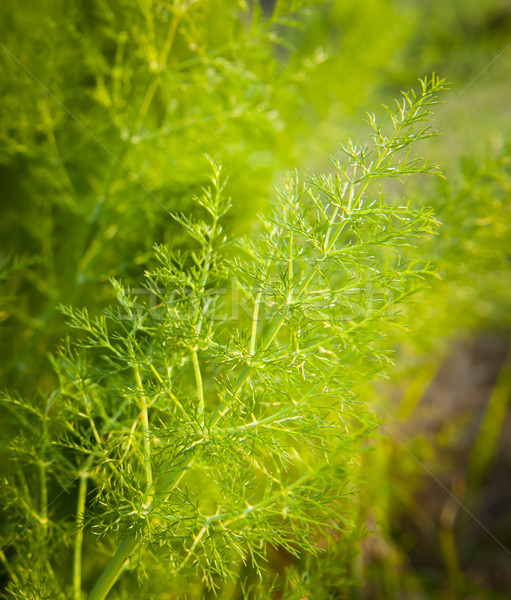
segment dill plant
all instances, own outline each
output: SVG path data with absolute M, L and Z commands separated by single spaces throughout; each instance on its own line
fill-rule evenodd
M 197 215 L 173 215 L 194 242 L 189 252 L 180 252 L 168 245 L 157 245 L 142 288 L 133 291 L 112 280 L 119 303 L 97 316 L 84 308 L 62 307 L 77 335 L 65 341 L 52 360 L 60 384 L 54 392 L 36 400 L 4 394 L 3 401 L 18 424 L 18 434 L 7 443 L 8 466 L 2 480 L 3 507 L 10 521 L 3 527 L 1 560 L 9 577 L 5 598 L 154 598 L 204 598 L 215 594 L 223 598 L 325 598 L 347 583 L 347 571 L 360 531 L 356 510 L 359 453 L 375 421 L 357 394 L 366 381 L 382 371 L 392 357 L 384 341 L 387 327 L 401 320 L 399 309 L 421 285 L 430 268 L 412 249 L 438 225 L 430 209 L 384 194 L 384 181 L 416 173 L 437 173 L 437 166 L 414 155 L 412 144 L 432 135 L 427 122 L 444 82 L 435 77 L 423 80 L 419 92 L 407 92 L 394 108 L 388 108 L 385 128 L 370 114 L 371 145 L 345 144 L 330 173 L 304 177 L 293 174 L 275 196 L 272 213 L 264 215 L 252 235 L 242 239 L 226 235 L 221 225 L 230 208 L 223 169 L 211 160 L 211 182 L 196 199 Z M 280 576 L 267 557 L 275 549 L 295 557 Z

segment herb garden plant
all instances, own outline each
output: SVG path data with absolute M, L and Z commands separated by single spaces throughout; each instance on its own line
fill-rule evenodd
M 356 512 L 359 452 L 375 421 L 357 394 L 366 381 L 381 371 L 392 357 L 384 341 L 387 328 L 402 321 L 401 310 L 429 272 L 429 266 L 414 254 L 414 247 L 438 225 L 430 210 L 386 191 L 385 183 L 415 173 L 436 173 L 438 167 L 414 155 L 413 143 L 432 135 L 427 124 L 443 82 L 433 77 L 388 110 L 384 127 L 370 114 L 372 142 L 367 146 L 346 143 L 327 174 L 307 176 L 293 174 L 273 198 L 273 209 L 245 239 L 225 234 L 222 223 L 230 207 L 228 180 L 220 166 L 210 159 L 211 182 L 196 199 L 195 213 L 172 215 L 192 239 L 190 252 L 178 252 L 169 245 L 157 245 L 142 288 L 132 291 L 113 279 L 118 302 L 100 315 L 89 314 L 87 308 L 61 307 L 76 332 L 51 359 L 60 384 L 54 392 L 36 399 L 3 394 L 14 434 L 5 446 L 2 484 L 3 521 L 1 562 L 9 577 L 5 598 L 207 598 L 325 598 L 347 584 L 349 566 L 361 528 Z

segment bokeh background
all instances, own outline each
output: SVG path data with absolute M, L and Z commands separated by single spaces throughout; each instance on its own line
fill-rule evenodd
M 168 210 L 192 211 L 192 199 L 210 176 L 205 152 L 223 164 L 229 175 L 234 208 L 229 224 L 232 231 L 248 233 L 287 170 L 328 169 L 328 158 L 346 138 L 364 139 L 366 110 L 383 116 L 381 107 L 433 71 L 451 83 L 432 125 L 443 135 L 429 140 L 424 151 L 440 165 L 446 179 L 412 181 L 406 192 L 434 208 L 443 227 L 420 251 L 436 266 L 438 277 L 409 310 L 407 331 L 394 335 L 395 364 L 386 382 L 368 382 L 365 398 L 384 424 L 364 458 L 365 487 L 360 496 L 360 520 L 369 532 L 352 564 L 351 582 L 337 597 L 368 598 L 509 598 L 511 594 L 511 364 L 509 354 L 511 318 L 511 1 L 502 0 L 333 0 L 329 2 L 194 0 L 77 0 L 34 0 L 28 5 L 7 0 L 0 6 L 0 191 L 0 381 L 3 388 L 25 395 L 50 390 L 57 384 L 47 356 L 68 331 L 58 305 L 86 306 L 92 314 L 115 300 L 108 278 L 114 276 L 137 288 L 156 242 L 185 248 L 187 241 L 168 217 Z

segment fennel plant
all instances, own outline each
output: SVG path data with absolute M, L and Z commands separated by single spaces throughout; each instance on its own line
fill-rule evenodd
M 3 526 L 1 560 L 9 576 L 5 598 L 204 598 L 215 594 L 223 598 L 324 598 L 347 582 L 347 569 L 360 528 L 356 513 L 358 457 L 376 421 L 358 395 L 360 389 L 392 360 L 385 342 L 386 329 L 402 321 L 402 308 L 430 272 L 430 266 L 414 254 L 414 247 L 436 230 L 437 222 L 428 207 L 417 207 L 384 187 L 388 180 L 399 180 L 412 173 L 438 173 L 436 165 L 414 155 L 413 144 L 432 135 L 427 122 L 444 82 L 435 77 L 423 80 L 419 92 L 405 93 L 395 108 L 388 108 L 384 127 L 370 114 L 371 144 L 363 147 L 350 141 L 332 161 L 332 172 L 316 176 L 290 175 L 286 185 L 275 194 L 272 213 L 263 216 L 253 234 L 242 239 L 226 235 L 221 225 L 230 207 L 226 179 L 220 166 L 210 159 L 211 182 L 196 199 L 196 213 L 173 215 L 192 240 L 192 251 L 179 252 L 168 244 L 156 246 L 142 288 L 132 291 L 113 279 L 119 303 L 96 316 L 84 308 L 62 307 L 77 335 L 66 339 L 52 361 L 60 382 L 55 392 L 37 400 L 5 394 L 3 399 L 19 429 L 8 443 L 9 466 L 3 472 L 2 493 L 9 524 Z M 276 551 L 294 557 L 280 576 L 267 559 Z M 337 581 L 322 575 L 329 570 L 339 575 Z

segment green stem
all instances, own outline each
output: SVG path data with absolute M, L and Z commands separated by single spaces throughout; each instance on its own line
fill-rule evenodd
M 199 404 L 198 411 L 200 417 L 202 418 L 204 411 L 204 394 L 202 377 L 199 364 L 197 351 L 193 349 L 192 354 L 192 359 L 196 381 L 197 389 L 197 395 L 199 400 Z
M 293 289 L 293 252 L 294 236 L 292 230 L 289 235 L 289 248 L 288 271 L 288 282 L 289 288 L 287 301 L 290 305 L 292 301 Z
M 133 367 L 138 388 L 140 394 L 141 408 L 141 418 L 143 427 L 144 447 L 144 463 L 146 474 L 147 490 L 151 487 L 153 482 L 153 478 L 151 464 L 151 451 L 150 432 L 147 400 L 143 390 L 143 384 L 138 366 L 134 363 Z
M 144 121 L 153 99 L 160 80 L 158 76 L 156 76 L 151 82 L 147 90 L 139 111 L 135 124 L 134 130 L 136 133 L 142 125 Z M 159 57 L 158 58 L 158 69 L 165 65 L 170 51 L 176 35 L 180 20 L 178 16 L 176 15 L 173 20 L 166 40 Z
M 87 480 L 88 476 L 86 474 L 82 474 L 80 478 L 78 493 L 76 516 L 76 536 L 74 542 L 73 584 L 74 600 L 81 600 L 82 596 L 81 587 L 82 547 L 83 543 L 83 537 L 85 504 L 87 488 Z
M 87 600 L 104 600 L 112 587 L 115 583 L 128 562 L 129 558 L 139 542 L 137 540 L 134 532 L 131 532 L 124 540 L 120 546 L 112 559 L 96 583 L 89 595 Z
M 325 251 L 329 246 L 329 240 L 331 233 L 332 228 L 336 218 L 339 210 L 339 208 L 337 205 L 334 209 L 333 213 L 329 221 L 329 225 L 326 234 L 324 244 Z
M 86 600 L 104 600 L 108 593 L 119 577 L 127 564 L 130 557 L 133 552 L 140 543 L 137 539 L 134 531 L 131 531 L 123 541 L 96 583 Z M 155 483 L 161 483 L 160 494 L 169 493 L 177 485 L 184 474 L 188 465 L 191 463 L 192 458 L 190 457 L 179 474 L 175 473 L 162 473 Z M 149 515 L 151 508 L 148 508 Z M 143 520 L 138 522 L 142 524 Z
M 40 492 L 41 509 L 40 510 L 40 521 L 43 527 L 43 535 L 46 540 L 48 520 L 47 515 L 47 504 L 48 506 L 47 495 L 46 470 L 43 456 L 42 461 L 39 465 Z
M 261 292 L 259 292 L 256 297 L 252 317 L 252 325 L 250 346 L 249 353 L 253 356 L 255 353 L 256 348 L 257 330 L 258 326 L 259 310 L 261 299 Z
M 15 572 L 11 566 L 3 550 L 0 547 L 0 561 L 4 567 L 4 568 L 7 573 L 10 580 L 16 583 L 18 582 L 18 579 Z
M 204 313 L 202 310 L 200 298 L 203 297 L 206 287 L 211 266 L 213 253 L 213 243 L 217 232 L 218 218 L 215 214 L 213 218 L 213 223 L 208 245 L 206 249 L 203 261 L 202 271 L 198 287 L 197 301 L 194 315 L 195 329 L 195 333 L 198 341 L 201 333 L 204 317 Z M 201 425 L 204 426 L 203 416 L 205 404 L 203 383 L 196 346 L 192 351 L 192 359 L 196 381 L 197 395 L 199 400 L 198 413 L 201 420 Z

